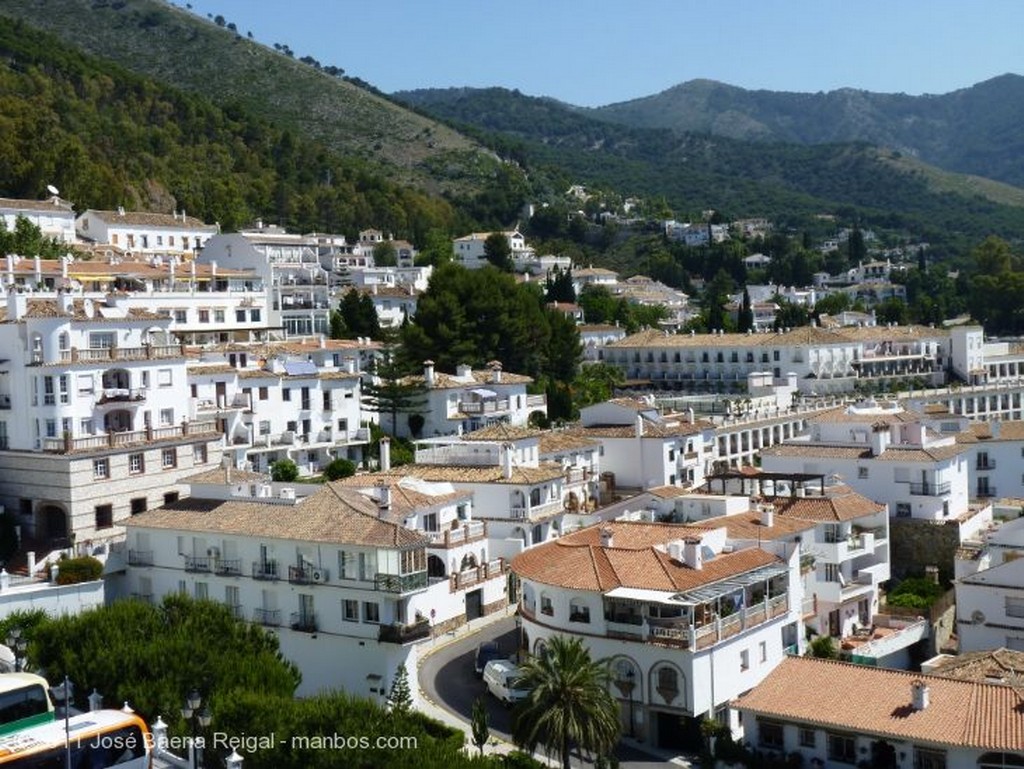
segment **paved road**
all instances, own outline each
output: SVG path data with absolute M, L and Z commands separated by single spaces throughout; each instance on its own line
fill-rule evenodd
M 479 631 L 452 643 L 427 657 L 419 669 L 420 686 L 425 695 L 439 706 L 466 722 L 470 721 L 473 703 L 479 697 L 483 696 L 488 712 L 491 735 L 511 743 L 511 711 L 490 695 L 482 681 L 475 676 L 474 659 L 477 645 L 484 641 L 495 640 L 504 654 L 511 657 L 517 647 L 516 630 L 513 617 L 492 623 Z M 616 751 L 622 769 L 649 769 L 666 766 L 667 762 L 625 745 L 620 745 Z M 581 762 L 574 756 L 573 766 L 580 766 Z M 690 766 L 686 762 L 675 765 Z M 444 639 L 440 638 L 436 643 L 442 643 Z

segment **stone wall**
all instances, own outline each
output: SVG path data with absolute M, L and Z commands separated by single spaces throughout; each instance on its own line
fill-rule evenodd
M 892 577 L 897 580 L 912 576 L 924 576 L 926 566 L 938 566 L 940 583 L 948 585 L 954 577 L 954 558 L 960 543 L 959 525 L 955 521 L 945 522 L 933 522 L 909 518 L 891 518 L 890 523 L 890 560 Z

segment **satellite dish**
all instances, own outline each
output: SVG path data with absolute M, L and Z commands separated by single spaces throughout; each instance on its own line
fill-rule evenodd
M 46 189 L 50 194 L 55 196 L 59 195 L 59 190 L 53 184 L 49 184 Z

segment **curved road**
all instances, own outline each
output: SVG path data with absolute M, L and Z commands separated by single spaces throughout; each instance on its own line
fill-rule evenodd
M 419 683 L 422 691 L 429 699 L 464 722 L 469 723 L 473 704 L 478 697 L 483 697 L 488 711 L 491 736 L 511 743 L 511 711 L 490 695 L 482 681 L 476 677 L 474 669 L 475 650 L 480 642 L 493 640 L 497 642 L 502 653 L 512 657 L 517 647 L 516 628 L 512 616 L 497 621 L 425 657 L 419 669 Z M 632 747 L 620 744 L 615 752 L 623 769 L 651 769 L 668 764 Z M 580 758 L 573 756 L 573 766 L 580 766 Z M 686 763 L 671 762 L 677 765 L 690 766 Z

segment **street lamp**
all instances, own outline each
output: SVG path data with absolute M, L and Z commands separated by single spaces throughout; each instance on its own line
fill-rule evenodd
M 198 730 L 207 728 L 211 724 L 212 717 L 208 707 L 202 705 L 201 694 L 197 688 L 193 688 L 186 698 L 185 703 L 181 710 L 182 717 L 190 724 L 192 737 L 190 745 L 190 769 L 202 769 L 202 757 L 201 748 L 198 743 Z
M 517 612 L 515 615 L 515 623 L 517 631 L 517 662 L 522 662 L 523 658 L 523 620 L 521 615 Z
M 15 626 L 11 628 L 7 637 L 7 644 L 14 656 L 15 672 L 22 672 L 25 668 L 27 644 L 27 639 L 23 637 L 21 629 Z

